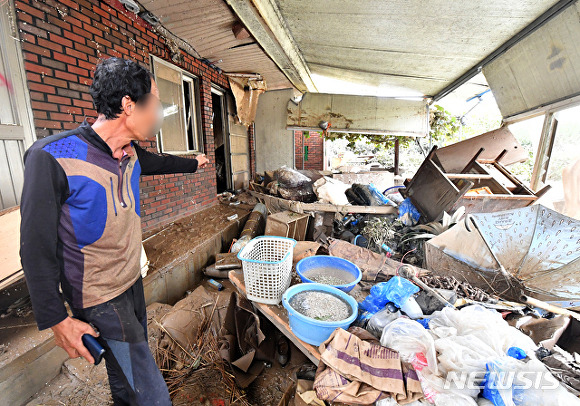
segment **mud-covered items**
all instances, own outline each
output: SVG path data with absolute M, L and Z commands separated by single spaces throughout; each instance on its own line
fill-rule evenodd
M 432 274 L 427 274 L 420 277 L 421 280 L 432 288 L 453 291 L 458 297 L 470 299 L 479 302 L 486 302 L 490 301 L 490 296 L 480 288 L 475 287 L 464 281 L 460 281 L 451 276 L 444 276 Z
M 397 274 L 397 269 L 401 266 L 400 262 L 391 259 L 386 256 L 371 251 L 371 250 L 352 244 L 348 242 L 336 239 L 329 239 L 330 243 L 328 247 L 329 254 L 335 256 L 351 261 L 360 268 L 363 274 L 362 281 L 377 283 L 387 281 L 393 276 Z M 414 272 L 420 276 L 426 275 L 429 271 L 410 265 L 409 265 Z
M 424 315 L 429 315 L 436 311 L 442 310 L 446 305 L 440 300 L 432 295 L 426 290 L 421 290 L 415 297 L 416 302 L 420 307 Z M 442 289 L 435 289 L 437 293 L 443 297 L 445 301 L 449 303 L 454 304 L 457 299 L 457 295 L 454 291 Z
M 295 266 L 298 262 L 304 258 L 316 255 L 320 247 L 319 243 L 312 241 L 298 241 L 293 251 L 293 265 Z
M 161 320 L 161 324 L 164 329 L 178 345 L 173 345 L 172 350 L 177 351 L 181 348 L 189 348 L 195 345 L 204 318 L 212 316 L 212 325 L 218 331 L 222 323 L 225 316 L 224 312 L 216 311 L 212 312 L 215 302 L 214 298 L 207 292 L 203 286 L 200 286 L 183 299 L 176 303 L 173 307 Z
M 230 269 L 224 269 L 220 270 L 216 269 L 215 264 L 211 264 L 204 268 L 204 275 L 205 275 L 210 278 L 226 279 L 228 276 Z
M 372 216 L 364 221 L 364 226 L 360 232 L 366 237 L 369 242 L 369 249 L 376 252 L 380 253 L 384 251 L 389 251 L 396 243 L 399 239 L 399 232 L 401 228 L 401 223 L 394 221 L 396 220 L 395 215 L 388 215 L 384 216 Z M 389 250 L 385 248 L 389 246 Z
M 310 177 L 292 168 L 285 166 L 283 166 L 276 170 L 273 175 L 274 179 L 266 186 L 272 195 L 279 195 L 285 199 L 304 202 L 315 202 L 317 197 L 313 189 L 314 180 Z
M 220 253 L 216 255 L 216 262 L 208 266 L 204 269 L 204 274 L 209 277 L 214 278 L 218 278 L 223 279 L 228 278 L 228 274 L 230 270 L 241 269 L 242 265 L 241 261 L 237 257 L 236 253 Z
M 259 235 L 263 234 L 266 222 L 268 211 L 266 207 L 263 203 L 257 203 L 245 224 L 243 230 L 241 231 L 239 239 L 232 245 L 231 252 L 236 253 L 240 252 L 247 244 L 250 240 Z
M 261 322 L 250 301 L 233 291 L 228 308 L 220 340 L 220 354 L 232 367 L 237 384 L 244 389 L 261 373 L 265 366 L 265 362 L 273 362 L 275 355 L 275 344 L 273 333 L 267 337 L 262 330 Z
M 370 185 L 366 185 L 354 183 L 351 188 L 346 190 L 345 194 L 349 202 L 354 205 L 367 206 L 378 206 L 385 205 L 386 202 L 378 196 Z
M 549 350 L 552 350 L 570 324 L 570 316 L 559 315 L 551 318 L 551 319 L 528 316 L 521 317 L 519 320 L 509 322 L 531 338 L 537 344 Z
M 314 218 L 312 222 L 312 240 L 320 243 L 326 245 L 328 240 L 333 234 L 333 225 L 335 217 L 335 213 L 323 212 L 318 211 L 314 213 Z
M 410 365 L 403 363 L 396 352 L 388 348 L 381 346 L 378 340 L 366 330 L 352 326 L 348 331 L 337 329 L 320 347 L 321 359 L 315 379 L 314 388 L 319 399 L 350 404 L 370 405 L 383 398 L 393 397 L 402 405 L 424 397 L 416 372 Z
M 394 304 L 390 304 L 393 306 L 387 306 L 382 310 L 372 315 L 368 321 L 365 328 L 372 334 L 379 339 L 380 339 L 383 331 L 386 325 L 402 316 L 400 311 Z
M 157 344 L 155 351 L 155 360 L 164 377 L 170 391 L 174 405 L 191 404 L 191 395 L 197 396 L 201 393 L 215 393 L 217 399 L 229 399 L 234 404 L 250 406 L 236 385 L 229 367 L 220 355 L 218 340 L 220 328 L 225 318 L 228 297 L 209 295 L 203 287 L 199 287 L 169 310 L 159 322 L 154 320 L 149 326 Z
M 576 353 L 572 354 L 556 346 L 547 356 L 542 356 L 538 355 L 538 357 L 548 369 L 562 384 L 565 387 L 576 396 L 580 396 L 580 356 Z
M 242 263 L 241 262 L 234 253 L 219 253 L 216 255 L 215 268 L 218 270 L 223 270 L 238 269 L 242 267 Z
M 311 183 L 293 188 L 285 188 L 278 185 L 278 194 L 283 198 L 288 200 L 297 201 L 308 203 L 316 202 L 317 197 L 313 190 Z
M 290 188 L 294 188 L 305 184 L 311 182 L 311 179 L 305 175 L 294 169 L 284 165 L 278 169 L 274 173 L 274 178 L 278 183 L 281 187 Z
M 270 214 L 266 222 L 266 226 L 264 234 L 267 235 L 278 236 L 292 238 L 298 241 L 302 241 L 306 239 L 306 235 L 310 216 L 309 214 L 302 214 L 287 210 L 276 213 Z

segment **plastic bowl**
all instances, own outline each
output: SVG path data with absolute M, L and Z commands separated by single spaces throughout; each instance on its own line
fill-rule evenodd
M 358 266 L 351 262 L 345 259 L 332 256 L 318 255 L 316 256 L 306 257 L 299 261 L 296 266 L 296 270 L 302 281 L 306 283 L 316 283 L 305 276 L 305 273 L 316 268 L 323 267 L 336 268 L 350 273 L 354 277 L 354 281 L 347 284 L 337 285 L 326 285 L 331 286 L 346 292 L 351 291 L 362 278 L 362 273 Z
M 301 340 L 309 344 L 318 346 L 329 338 L 333 331 L 337 328 L 342 328 L 346 330 L 355 320 L 358 315 L 358 304 L 354 298 L 344 292 L 329 285 L 314 283 L 303 283 L 291 287 L 285 291 L 282 298 L 283 306 L 287 309 L 289 318 L 289 325 L 294 334 Z M 291 307 L 289 303 L 290 299 L 295 295 L 300 292 L 309 290 L 323 291 L 331 293 L 345 300 L 351 306 L 352 312 L 351 316 L 345 320 L 335 321 L 321 321 L 302 315 Z

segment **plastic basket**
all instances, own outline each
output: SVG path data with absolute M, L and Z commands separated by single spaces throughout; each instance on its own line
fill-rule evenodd
M 293 249 L 296 244 L 296 240 L 290 238 L 271 236 L 265 236 L 252 239 L 237 256 L 242 261 L 242 265 L 247 298 L 253 301 L 266 304 L 279 304 L 283 294 L 290 284 L 293 256 Z

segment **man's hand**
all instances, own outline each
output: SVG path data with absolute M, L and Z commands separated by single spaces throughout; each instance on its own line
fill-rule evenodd
M 206 156 L 205 154 L 200 154 L 195 157 L 195 158 L 198 162 L 198 168 L 204 168 L 207 164 L 209 161 Z
M 64 349 L 68 354 L 70 358 L 84 357 L 89 363 L 94 364 L 94 359 L 88 350 L 84 345 L 82 341 L 82 336 L 85 334 L 89 334 L 98 338 L 98 334 L 89 324 L 73 318 L 68 317 L 58 324 L 52 327 L 55 338 L 56 345 Z

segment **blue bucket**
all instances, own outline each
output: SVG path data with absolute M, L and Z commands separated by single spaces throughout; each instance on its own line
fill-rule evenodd
M 315 283 L 315 281 L 311 280 L 304 275 L 312 269 L 323 267 L 334 268 L 345 271 L 352 275 L 354 280 L 348 284 L 336 285 L 327 285 L 332 286 L 345 292 L 351 291 L 362 278 L 362 273 L 357 265 L 345 259 L 332 256 L 319 255 L 315 256 L 307 257 L 299 261 L 296 266 L 296 272 L 304 283 Z
M 341 328 L 346 329 L 354 322 L 358 315 L 358 304 L 354 298 L 340 290 L 328 285 L 316 283 L 304 283 L 290 287 L 283 295 L 282 301 L 284 306 L 288 312 L 290 328 L 299 339 L 309 344 L 318 346 L 329 338 L 333 331 L 337 328 Z M 309 290 L 329 292 L 343 299 L 349 304 L 352 309 L 352 314 L 348 319 L 337 321 L 324 321 L 318 320 L 302 315 L 291 307 L 289 303 L 290 299 L 297 293 Z

